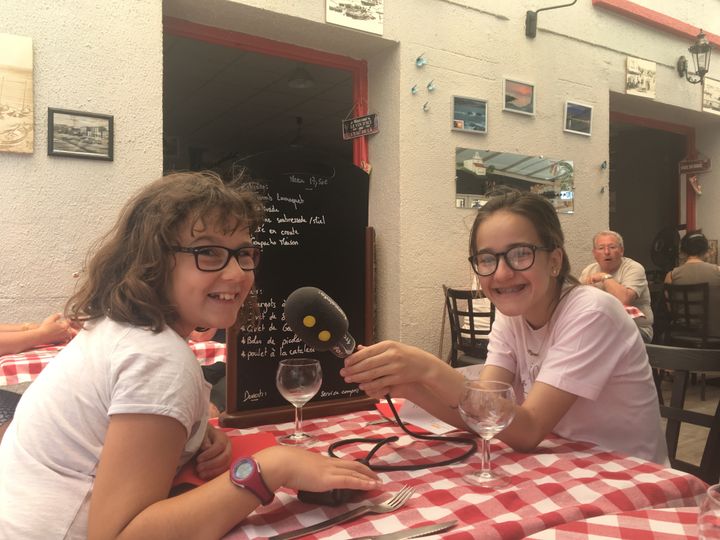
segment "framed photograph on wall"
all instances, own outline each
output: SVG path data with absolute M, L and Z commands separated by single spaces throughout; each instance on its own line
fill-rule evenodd
M 452 129 L 458 131 L 462 131 L 474 133 L 487 133 L 487 101 L 485 100 L 468 98 L 459 96 L 453 96 L 453 118 Z
M 379 35 L 383 35 L 383 14 L 384 10 L 383 6 L 384 0 L 326 0 L 326 5 L 325 10 L 327 23 L 334 24 Z
M 113 116 L 100 114 L 51 108 L 48 108 L 48 155 L 113 161 Z
M 571 101 L 566 101 L 565 105 L 564 120 L 564 131 L 587 136 L 591 136 L 592 114 L 592 106 Z
M 705 77 L 703 83 L 702 111 L 715 114 L 720 115 L 720 81 L 715 80 Z
M 656 97 L 655 91 L 656 81 L 656 64 L 657 63 L 627 56 L 626 77 L 626 94 L 636 95 L 653 99 Z
M 0 152 L 27 154 L 33 154 L 34 140 L 33 55 L 32 38 L 0 33 Z
M 503 79 L 503 110 L 520 114 L 535 115 L 535 91 L 534 84 L 511 79 Z

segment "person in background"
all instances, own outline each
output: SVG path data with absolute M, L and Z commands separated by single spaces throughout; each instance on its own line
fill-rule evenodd
M 688 256 L 685 263 L 668 272 L 665 278 L 665 283 L 671 284 L 686 285 L 701 283 L 708 283 L 710 294 L 709 299 L 708 330 L 709 336 L 720 337 L 720 266 L 703 261 L 710 247 L 706 237 L 699 231 L 693 231 L 688 233 L 681 239 L 680 250 Z
M 261 504 L 270 504 L 279 486 L 318 492 L 341 487 L 366 490 L 378 487 L 377 475 L 357 461 L 332 458 L 297 448 L 274 446 L 235 461 L 229 469 L 232 448 L 225 433 L 208 425 L 209 386 L 186 339 L 196 327 L 225 328 L 242 324 L 254 310 L 246 300 L 253 286 L 260 253 L 250 236 L 264 220 L 260 199 L 241 187 L 247 178 L 226 184 L 214 173 L 178 173 L 151 182 L 126 204 L 116 224 L 90 258 L 83 281 L 66 306 L 67 317 L 84 327 L 24 392 L 0 445 L 0 538 L 45 539 L 55 538 L 132 539 L 219 539 Z M 169 499 L 170 487 L 178 469 L 193 458 L 198 475 L 208 482 Z
M 624 246 L 622 237 L 619 233 L 612 231 L 603 231 L 596 234 L 593 239 L 593 255 L 596 261 L 585 268 L 580 275 L 580 282 L 584 284 L 590 284 L 609 293 L 618 299 L 624 306 L 634 306 L 642 312 L 643 316 L 634 318 L 643 339 L 647 344 L 653 340 L 653 313 L 651 307 L 651 297 L 644 267 L 639 263 L 630 258 L 624 256 Z
M 8 354 L 15 354 L 43 345 L 66 343 L 75 335 L 76 331 L 67 319 L 63 318 L 62 314 L 57 313 L 49 316 L 40 323 L 0 324 L 0 356 Z
M 479 378 L 512 383 L 518 399 L 513 422 L 496 437 L 518 451 L 532 451 L 551 431 L 569 440 L 591 441 L 604 449 L 625 453 L 668 465 L 666 444 L 661 425 L 658 400 L 645 346 L 634 324 L 617 299 L 594 288 L 580 285 L 571 274 L 562 231 L 554 206 L 538 194 L 517 192 L 490 199 L 478 212 L 470 236 L 470 262 L 484 292 L 496 307 L 496 316 L 489 339 L 488 356 Z M 380 398 L 386 394 L 411 400 L 440 419 L 459 427 L 465 427 L 456 407 L 464 390 L 464 375 L 427 351 L 397 342 L 385 341 L 364 347 L 346 358 L 341 374 L 347 383 L 357 383 L 371 397 Z

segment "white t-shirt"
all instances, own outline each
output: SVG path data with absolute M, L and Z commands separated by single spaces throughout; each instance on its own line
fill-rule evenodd
M 620 265 L 616 271 L 611 274 L 615 281 L 632 290 L 637 294 L 637 298 L 630 304 L 641 310 L 644 316 L 634 319 L 635 324 L 645 336 L 648 342 L 652 340 L 653 336 L 653 326 L 654 318 L 651 306 L 652 301 L 644 267 L 639 263 L 628 257 L 623 257 Z M 591 263 L 581 272 L 580 281 L 584 282 L 591 274 L 603 272 L 598 263 Z M 604 282 L 598 282 L 593 286 L 604 290 Z
M 568 292 L 560 302 L 548 324 L 534 331 L 521 316 L 507 317 L 498 312 L 491 333 L 486 364 L 500 366 L 514 373 L 518 402 L 523 403 L 535 381 L 539 381 L 579 397 L 552 431 L 567 439 L 593 442 L 603 449 L 620 452 L 668 465 L 666 444 L 661 425 L 658 400 L 645 347 L 634 323 L 616 298 L 590 286 L 578 286 Z
M 111 415 L 124 413 L 155 414 L 176 418 L 186 429 L 189 437 L 181 457 L 184 464 L 199 448 L 206 429 L 210 386 L 204 379 L 196 357 L 183 339 L 171 329 L 156 333 L 129 325 L 103 319 L 77 335 L 43 371 L 23 395 L 12 421 L 0 445 L 0 538 L 25 539 L 86 538 L 89 504 L 97 466 Z

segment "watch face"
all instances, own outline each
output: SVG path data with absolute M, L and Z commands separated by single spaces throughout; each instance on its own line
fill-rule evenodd
M 234 467 L 233 476 L 240 480 L 247 478 L 253 473 L 254 469 L 252 462 L 246 459 L 237 462 Z

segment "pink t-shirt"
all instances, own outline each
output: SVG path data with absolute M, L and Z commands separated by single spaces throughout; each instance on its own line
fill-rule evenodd
M 593 442 L 603 449 L 621 452 L 667 465 L 667 449 L 661 425 L 657 395 L 645 347 L 634 323 L 616 298 L 591 286 L 578 286 L 568 292 L 560 302 L 548 324 L 534 331 L 521 316 L 507 317 L 498 311 L 490 337 L 486 364 L 500 366 L 514 373 L 518 402 L 523 402 L 536 380 L 579 397 L 552 431 L 567 439 Z

